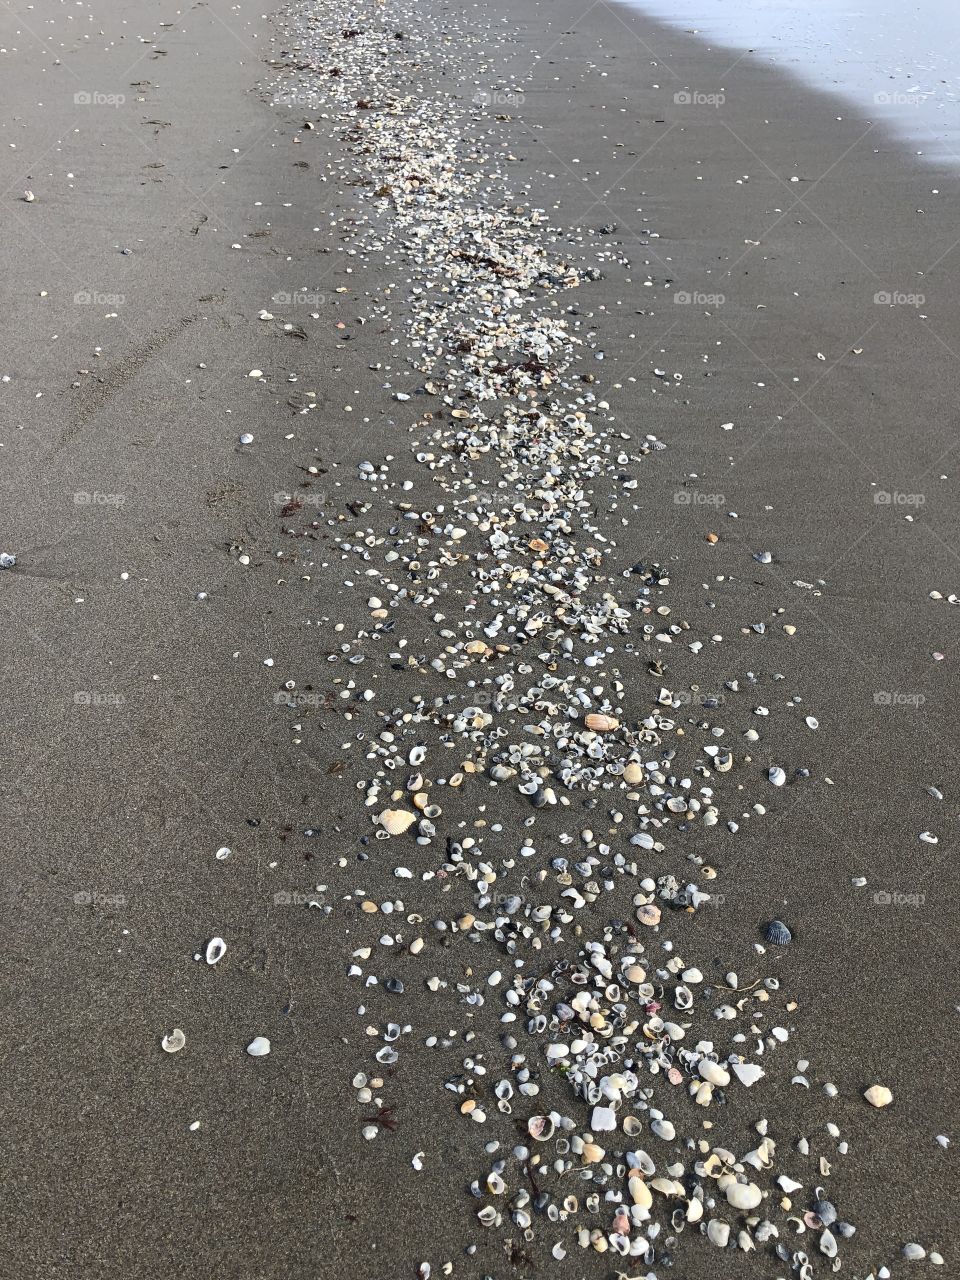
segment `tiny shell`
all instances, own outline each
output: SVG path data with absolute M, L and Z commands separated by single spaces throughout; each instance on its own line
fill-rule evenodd
M 257 1036 L 246 1046 L 246 1051 L 249 1056 L 256 1057 L 266 1056 L 271 1052 L 271 1042 L 265 1037 L 261 1036 Z
M 186 1041 L 185 1033 L 179 1028 L 175 1028 L 173 1031 L 163 1037 L 161 1041 L 161 1047 L 167 1053 L 172 1054 L 178 1052 L 184 1048 Z
M 784 785 L 786 781 L 786 775 L 784 770 L 778 766 L 771 766 L 768 772 L 768 778 L 772 785 L 779 787 Z
M 227 948 L 225 941 L 218 936 L 213 938 L 208 942 L 205 953 L 206 963 L 211 966 L 217 964 L 224 954 Z
M 658 924 L 661 918 L 661 910 L 656 904 L 648 903 L 637 909 L 636 916 L 639 922 L 645 925 L 652 927 Z

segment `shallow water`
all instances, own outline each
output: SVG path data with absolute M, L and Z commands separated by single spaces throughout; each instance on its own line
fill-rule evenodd
M 629 0 L 634 6 L 670 25 L 697 32 L 702 38 L 735 48 L 741 48 L 784 67 L 816 87 L 844 95 L 864 118 L 890 125 L 918 152 L 960 164 L 960 9 L 955 0 L 917 0 L 903 5 L 887 0 L 857 4 L 836 0 Z

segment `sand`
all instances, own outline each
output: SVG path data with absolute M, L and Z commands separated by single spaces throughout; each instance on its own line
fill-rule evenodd
M 7 723 L 2 774 L 6 815 L 5 1221 L 18 1275 L 411 1276 L 425 1257 L 467 1276 L 513 1274 L 498 1239 L 477 1232 L 465 1186 L 476 1172 L 441 1082 L 397 1072 L 398 1133 L 363 1141 L 345 1067 L 364 1046 L 359 1000 L 322 912 L 277 905 L 275 892 L 330 881 L 333 856 L 352 853 L 367 820 L 334 771 L 344 728 L 322 701 L 302 736 L 275 700 L 279 674 L 325 689 L 310 610 L 357 626 L 367 611 L 335 567 L 306 606 L 275 496 L 296 486 L 308 439 L 353 501 L 357 461 L 397 450 L 381 378 L 367 366 L 385 358 L 387 334 L 355 322 L 390 268 L 349 262 L 337 250 L 358 195 L 316 180 L 343 143 L 334 129 L 263 101 L 271 22 L 218 2 L 158 21 L 151 6 L 134 2 L 81 21 L 44 6 L 3 14 L 3 269 L 8 301 L 2 360 L 2 548 L 18 554 L 17 569 L 1 574 Z M 795 789 L 748 841 L 714 833 L 711 853 L 732 886 L 704 930 L 718 957 L 756 937 L 759 922 L 779 914 L 797 931 L 781 975 L 799 999 L 797 1044 L 817 1080 L 835 1081 L 851 1156 L 836 1164 L 830 1191 L 859 1232 L 842 1256 L 859 1277 L 911 1239 L 936 1244 L 956 1269 L 948 1208 L 958 1188 L 954 1159 L 934 1142 L 957 1118 L 952 827 L 957 647 L 948 595 L 958 587 L 953 364 L 960 336 L 951 199 L 957 183 L 834 100 L 762 66 L 613 6 L 485 0 L 478 15 L 513 34 L 465 93 L 521 79 L 523 99 L 496 103 L 489 115 L 519 189 L 557 225 L 585 227 L 630 258 L 575 300 L 602 332 L 604 392 L 625 430 L 669 444 L 637 474 L 644 521 L 629 530 L 635 558 L 679 558 L 682 605 L 690 622 L 726 634 L 782 605 L 798 634 L 771 634 L 757 663 L 784 672 L 819 724 L 814 786 Z M 307 341 L 256 321 L 275 293 L 323 291 Z M 695 1240 L 673 1271 L 689 1280 L 717 1274 L 717 1255 Z M 808 1098 L 787 1082 L 767 1105 L 803 1129 Z M 229 941 L 215 981 L 193 957 L 215 933 Z M 372 896 L 390 892 L 392 859 L 355 872 Z M 859 1095 L 877 1079 L 893 1089 L 896 1107 L 873 1114 Z M 770 1260 L 733 1257 L 730 1276 L 768 1275 Z M 311 389 L 322 399 L 307 428 L 290 395 Z M 720 684 L 725 656 L 706 652 L 700 686 Z M 185 1028 L 188 1048 L 171 1059 L 158 1046 L 172 1027 Z M 785 769 L 808 762 L 813 749 L 798 726 Z M 252 1064 L 243 1048 L 258 1033 L 272 1039 L 270 1058 Z M 603 1260 L 569 1261 L 569 1275 L 610 1275 Z M 411 1022 L 431 1017 L 426 992 L 411 993 Z M 881 293 L 925 295 L 923 305 L 875 303 Z M 74 94 L 125 95 L 123 104 L 75 103 Z M 427 1145 L 429 1175 L 413 1177 L 409 1159 Z M 723 104 L 674 102 L 676 94 L 723 95 Z M 724 301 L 674 303 L 676 289 Z M 325 831 L 318 847 L 297 838 L 308 825 Z M 269 387 L 244 375 L 269 368 Z M 876 503 L 877 491 L 914 499 Z

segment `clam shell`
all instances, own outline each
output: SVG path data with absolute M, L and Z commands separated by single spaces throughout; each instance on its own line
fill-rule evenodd
M 246 1051 L 249 1056 L 255 1057 L 268 1056 L 271 1050 L 271 1044 L 268 1038 L 261 1036 L 256 1036 L 246 1047 Z
M 785 923 L 779 920 L 773 920 L 767 924 L 764 934 L 767 941 L 774 945 L 785 946 L 792 942 L 792 933 Z
M 762 1194 L 759 1187 L 752 1183 L 746 1183 L 732 1182 L 726 1189 L 726 1195 L 729 1204 L 736 1209 L 747 1212 L 756 1208 L 761 1204 Z
M 722 1248 L 726 1246 L 729 1240 L 730 1234 L 730 1226 L 726 1223 L 716 1219 L 712 1219 L 708 1224 L 706 1233 L 709 1240 L 715 1245 Z
M 537 1115 L 530 1118 L 527 1125 L 528 1133 L 535 1141 L 548 1142 L 555 1132 L 555 1125 L 550 1116 Z

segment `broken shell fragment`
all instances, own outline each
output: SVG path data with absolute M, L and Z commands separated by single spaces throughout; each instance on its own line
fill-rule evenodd
M 163 1037 L 161 1041 L 161 1046 L 164 1052 L 171 1054 L 176 1053 L 183 1049 L 186 1042 L 186 1038 L 184 1032 L 176 1027 L 173 1031 Z
M 893 1095 L 890 1089 L 879 1084 L 875 1084 L 867 1089 L 863 1096 L 870 1105 L 877 1109 L 881 1109 L 890 1105 L 893 1100 Z

